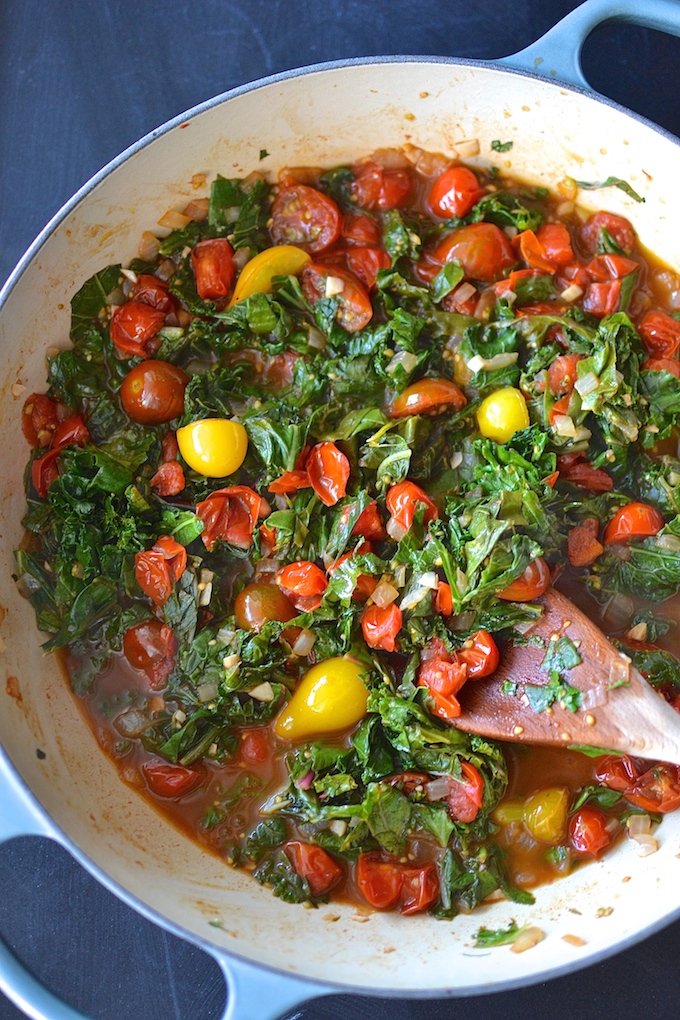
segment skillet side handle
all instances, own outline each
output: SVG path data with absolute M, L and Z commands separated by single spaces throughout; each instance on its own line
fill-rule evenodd
M 222 970 L 227 987 L 227 1000 L 222 1020 L 278 1020 L 289 1015 L 295 1008 L 308 1000 L 332 994 L 335 989 L 260 968 L 215 951 L 211 953 Z
M 581 53 L 585 41 L 596 27 L 609 22 L 628 23 L 661 31 L 674 36 L 680 36 L 680 4 L 675 0 L 587 0 L 583 4 L 571 12 L 537 41 L 521 51 L 501 59 L 499 63 L 511 68 L 530 72 L 561 81 L 592 91 L 591 87 L 583 74 L 581 63 Z
M 33 796 L 16 773 L 4 751 L 0 750 L 0 843 L 20 835 L 39 835 L 59 839 L 58 831 L 48 820 L 41 811 Z

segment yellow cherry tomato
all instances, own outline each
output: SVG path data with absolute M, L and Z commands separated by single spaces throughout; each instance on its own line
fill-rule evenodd
M 272 280 L 274 276 L 297 275 L 310 260 L 310 255 L 298 247 L 291 245 L 281 245 L 266 249 L 258 254 L 245 265 L 237 281 L 233 295 L 229 303 L 229 307 L 255 293 L 269 293 L 272 289 Z
M 246 455 L 248 444 L 246 429 L 239 422 L 222 418 L 212 418 L 195 421 L 177 430 L 176 436 L 180 452 L 188 465 L 198 473 L 208 477 L 224 477 L 233 473 L 241 466 Z
M 548 787 L 528 797 L 524 804 L 524 821 L 532 836 L 539 841 L 555 845 L 559 844 L 566 836 L 567 817 L 569 801 L 569 793 L 565 787 Z
M 512 799 L 514 800 L 504 800 L 496 807 L 492 814 L 493 820 L 501 825 L 508 825 L 514 822 L 521 822 L 524 820 L 525 806 L 523 800 Z
M 495 391 L 488 395 L 482 402 L 476 413 L 478 427 L 483 436 L 502 444 L 508 442 L 516 432 L 528 427 L 530 422 L 525 398 L 519 389 L 511 387 L 506 387 Z
M 346 657 L 333 657 L 311 667 L 304 676 L 289 702 L 280 713 L 275 723 L 275 732 L 280 737 L 292 740 L 302 739 L 312 735 L 337 732 L 359 722 L 366 713 L 368 692 L 361 678 L 366 671 L 364 666 Z

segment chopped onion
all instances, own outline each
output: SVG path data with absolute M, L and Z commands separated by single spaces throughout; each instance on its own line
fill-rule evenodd
M 438 176 L 452 165 L 454 157 L 440 153 L 433 153 L 425 151 L 420 148 L 407 142 L 402 149 L 404 155 L 415 168 L 426 177 Z
M 308 330 L 308 346 L 317 350 L 321 350 L 325 349 L 327 342 L 325 335 L 318 329 L 316 327 L 310 326 Z
M 395 574 L 395 585 L 399 588 L 403 588 L 406 582 L 406 565 L 402 564 L 396 567 Z
M 268 680 L 246 691 L 250 696 L 256 700 L 262 702 L 271 703 L 274 699 L 274 693 L 272 685 Z
M 233 256 L 233 262 L 238 272 L 241 271 L 250 260 L 253 253 L 249 247 L 245 247 L 237 250 Z
M 467 363 L 467 366 L 470 371 L 476 373 L 482 370 L 493 371 L 507 367 L 515 363 L 519 356 L 518 352 L 504 352 L 487 359 L 475 354 Z
M 128 281 L 133 284 L 137 282 L 137 274 L 132 270 L 124 267 L 121 271 L 122 276 Z
M 226 670 L 229 670 L 240 665 L 241 660 L 238 654 L 231 654 L 224 657 L 222 661 L 223 668 Z
M 316 640 L 316 635 L 311 629 L 302 629 L 292 647 L 293 653 L 298 656 L 307 656 L 312 649 Z
M 383 148 L 374 151 L 371 156 L 371 160 L 380 164 L 386 170 L 404 169 L 409 166 L 409 160 L 402 150 L 393 148 Z
M 228 207 L 223 210 L 223 215 L 226 223 L 234 223 L 238 218 L 240 214 L 240 206 L 235 206 L 233 207 Z
M 563 437 L 574 438 L 576 435 L 576 426 L 570 415 L 555 415 L 553 423 L 553 427 L 556 434 Z
M 518 229 L 513 225 L 508 225 L 502 228 L 504 232 L 511 240 L 518 235 Z
M 680 309 L 680 276 L 670 271 L 663 271 L 656 275 L 656 282 L 665 293 L 666 302 L 675 310 Z
M 648 626 L 646 622 L 642 621 L 628 630 L 625 638 L 636 641 L 645 641 L 647 638 Z
M 209 198 L 199 198 L 197 199 L 192 199 L 184 209 L 182 213 L 192 221 L 197 222 L 202 222 L 207 219 L 209 210 Z
M 208 702 L 214 699 L 218 696 L 218 687 L 217 683 L 213 681 L 214 682 L 207 682 L 201 685 L 197 689 L 197 695 L 200 702 L 203 703 Z
M 450 461 L 450 467 L 455 470 L 462 465 L 463 461 L 463 456 L 462 452 L 458 451 L 452 454 Z
M 672 552 L 676 552 L 680 551 L 680 538 L 672 534 L 660 534 L 656 539 L 656 546 L 661 549 Z
M 191 218 L 183 213 L 170 209 L 157 221 L 159 226 L 173 230 L 181 230 L 191 222 Z
M 380 608 L 385 608 L 393 603 L 399 595 L 399 590 L 386 580 L 381 580 L 373 592 L 370 600 Z
M 228 646 L 233 640 L 235 636 L 235 631 L 229 627 L 224 627 L 217 630 L 215 637 L 221 643 Z
M 479 140 L 475 138 L 473 139 L 462 139 L 454 142 L 455 148 L 458 154 L 462 158 L 467 158 L 478 155 L 480 150 Z
M 422 574 L 418 580 L 418 584 L 423 587 L 429 588 L 432 590 L 437 590 L 439 586 L 440 580 L 435 571 L 429 571 Z
M 140 736 L 147 729 L 150 724 L 149 718 L 137 708 L 131 708 L 116 717 L 114 721 L 114 727 L 121 735 L 134 738 Z
M 630 667 L 631 661 L 629 657 L 622 653 L 620 653 L 610 661 L 609 680 L 610 684 L 625 684 L 629 683 L 630 677 Z
M 520 953 L 534 947 L 542 941 L 545 937 L 544 931 L 538 927 L 532 926 L 521 931 L 510 948 L 512 953 Z
M 581 707 L 585 710 L 601 707 L 607 702 L 609 694 L 605 683 L 598 683 L 582 693 L 581 702 Z
M 588 372 L 587 374 L 577 380 L 574 385 L 574 389 L 578 392 L 581 397 L 584 397 L 597 389 L 600 384 L 600 380 L 594 372 Z
M 330 298 L 339 294 L 344 291 L 345 284 L 344 279 L 330 275 L 326 277 L 325 287 L 325 291 L 324 293 L 326 298 Z
M 557 206 L 556 211 L 557 216 L 562 217 L 570 216 L 574 211 L 574 205 L 573 201 L 566 200 L 562 202 Z
M 213 585 L 212 582 L 207 582 L 199 592 L 198 606 L 203 607 L 209 606 L 212 596 Z
M 141 237 L 137 252 L 139 258 L 145 261 L 152 262 L 157 258 L 160 246 L 160 239 L 148 231 L 144 231 Z
M 408 530 L 392 516 L 387 523 L 386 528 L 387 534 L 393 539 L 398 542 L 404 537 Z
M 639 433 L 639 429 L 637 425 L 622 420 L 617 422 L 617 427 L 631 443 L 637 441 Z
M 476 288 L 468 281 L 462 283 L 452 292 L 451 297 L 453 299 L 460 302 L 465 302 L 470 298 L 476 296 L 477 292 Z
M 407 375 L 416 367 L 418 359 L 416 355 L 407 351 L 400 351 L 392 357 L 385 370 L 388 374 L 392 374 L 401 366 Z
M 432 589 L 428 587 L 418 587 L 405 594 L 398 607 L 403 610 L 407 610 L 413 608 L 421 602 L 431 593 Z
M 583 289 L 576 284 L 572 284 L 560 293 L 560 297 L 565 301 L 569 303 L 576 301 L 583 295 Z
M 615 631 L 621 629 L 628 624 L 633 614 L 635 607 L 631 597 L 621 592 L 616 592 L 612 597 L 605 610 L 604 616 L 604 620 L 609 627 Z
M 648 835 L 651 831 L 651 818 L 646 814 L 634 815 L 629 816 L 626 822 L 628 834 L 631 838 L 641 835 Z
M 345 835 L 348 827 L 348 822 L 343 819 L 335 819 L 330 823 L 329 828 L 335 835 L 341 838 Z
M 437 801 L 446 798 L 449 794 L 449 784 L 446 777 L 437 777 L 437 778 L 425 784 L 424 789 L 426 796 L 429 801 Z

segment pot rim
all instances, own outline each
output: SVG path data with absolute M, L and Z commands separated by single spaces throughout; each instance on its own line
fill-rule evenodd
M 532 975 L 507 979 L 490 985 L 435 989 L 401 988 L 342 984 L 324 977 L 320 979 L 288 971 L 221 947 L 177 923 L 143 902 L 123 887 L 71 839 L 43 806 L 0 742 L 0 767 L 10 771 L 26 802 L 35 806 L 44 824 L 42 829 L 28 833 L 54 839 L 107 890 L 150 922 L 195 945 L 213 957 L 221 968 L 226 984 L 229 961 L 233 960 L 255 969 L 309 986 L 311 999 L 320 993 L 320 985 L 327 994 L 350 994 L 405 999 L 438 999 L 477 996 L 515 990 L 569 974 L 601 962 L 639 943 L 680 918 L 680 905 L 644 928 L 581 960 L 575 959 Z M 183 123 L 225 102 L 263 87 L 311 74 L 354 67 L 400 63 L 443 64 L 505 73 L 556 86 L 561 91 L 566 90 L 622 113 L 680 147 L 680 137 L 619 103 L 590 89 L 506 63 L 511 57 L 486 60 L 429 55 L 378 55 L 320 62 L 275 73 L 235 87 L 195 105 L 152 130 L 126 148 L 90 177 L 50 219 L 27 249 L 0 289 L 0 313 L 21 277 L 53 232 L 98 185 L 132 156 Z

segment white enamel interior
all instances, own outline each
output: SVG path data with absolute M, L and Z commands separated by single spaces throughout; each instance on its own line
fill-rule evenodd
M 680 266 L 680 208 L 670 197 L 677 193 L 678 149 L 670 139 L 611 106 L 549 83 L 493 68 L 409 60 L 327 69 L 271 83 L 213 105 L 141 147 L 101 180 L 55 228 L 13 287 L 0 313 L 0 426 L 8 446 L 1 486 L 0 603 L 7 611 L 0 630 L 5 643 L 0 669 L 19 680 L 23 704 L 6 696 L 0 716 L 0 740 L 45 809 L 84 854 L 146 908 L 200 940 L 278 969 L 357 988 L 429 992 L 486 990 L 584 964 L 673 915 L 680 903 L 680 817 L 669 817 L 660 828 L 660 852 L 642 860 L 625 841 L 614 854 L 539 892 L 535 908 L 500 902 L 452 922 L 375 914 L 360 924 L 353 909 L 332 907 L 309 911 L 281 903 L 245 875 L 227 868 L 181 835 L 120 780 L 82 720 L 53 661 L 43 655 L 31 608 L 17 595 L 11 576 L 24 506 L 22 476 L 27 450 L 19 426 L 23 396 L 13 397 L 9 388 L 19 380 L 29 391 L 44 389 L 46 346 L 67 344 L 70 296 L 96 269 L 134 256 L 141 232 L 153 228 L 168 207 L 181 208 L 196 193 L 189 182 L 195 173 L 235 175 L 287 165 L 331 165 L 381 147 L 412 142 L 432 151 L 451 151 L 461 139 L 479 139 L 480 155 L 470 163 L 495 163 L 533 183 L 552 187 L 565 175 L 596 181 L 613 174 L 626 178 L 647 200 L 640 206 L 615 189 L 581 194 L 585 205 L 623 212 L 633 221 L 644 244 L 672 264 Z M 496 928 L 514 918 L 541 926 L 548 936 L 542 944 L 522 955 L 471 950 L 471 936 L 481 924 Z M 500 156 L 489 149 L 492 139 L 515 142 L 511 151 Z M 586 944 L 577 948 L 561 939 L 566 933 L 582 937 Z M 47 753 L 38 761 L 36 746 Z

